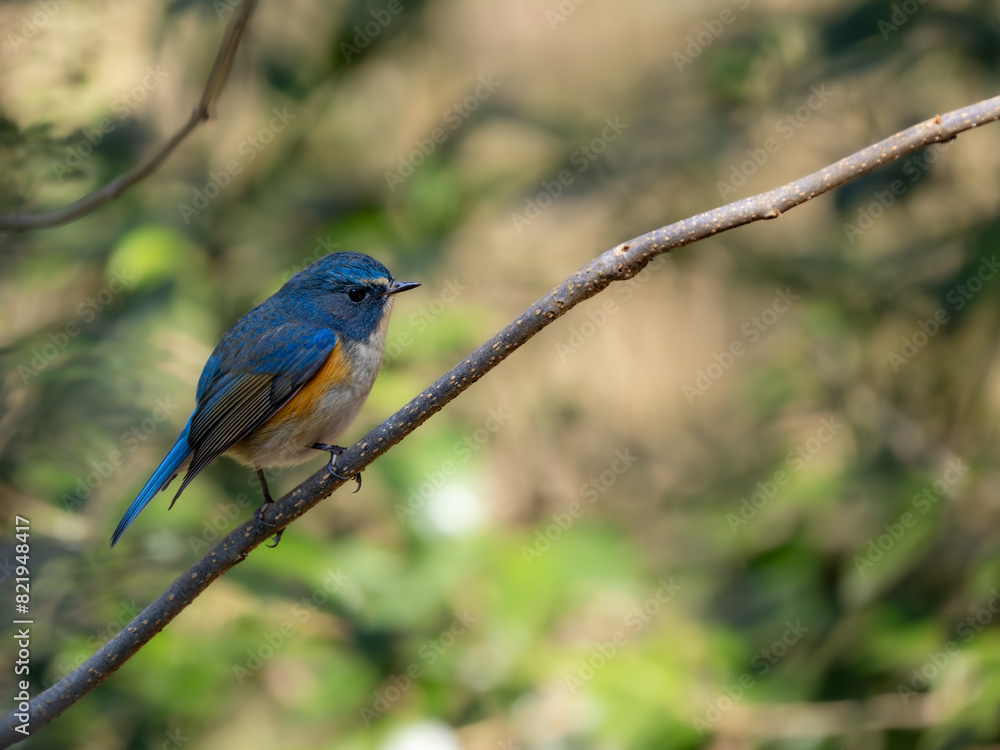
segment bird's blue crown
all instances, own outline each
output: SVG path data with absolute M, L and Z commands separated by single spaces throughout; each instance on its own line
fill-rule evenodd
M 343 251 L 329 254 L 317 260 L 295 275 L 286 283 L 281 292 L 305 289 L 324 291 L 338 290 L 343 287 L 353 285 L 377 284 L 388 287 L 393 281 L 391 274 L 383 264 L 368 255 L 351 251 Z

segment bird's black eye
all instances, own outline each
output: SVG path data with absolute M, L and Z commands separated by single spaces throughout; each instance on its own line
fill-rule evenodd
M 359 287 L 350 287 L 347 291 L 347 295 L 352 302 L 358 303 L 364 300 L 368 293 L 366 289 Z

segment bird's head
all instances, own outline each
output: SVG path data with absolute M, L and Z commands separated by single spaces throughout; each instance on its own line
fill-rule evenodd
M 384 265 L 370 256 L 356 252 L 345 251 L 333 253 L 319 259 L 291 278 L 278 293 L 284 297 L 291 298 L 335 319 L 342 333 L 354 340 L 366 341 L 385 324 L 391 311 L 393 295 L 420 286 L 418 282 L 396 281 Z

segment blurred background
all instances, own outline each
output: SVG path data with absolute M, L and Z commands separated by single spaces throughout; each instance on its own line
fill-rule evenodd
M 1000 126 L 991 125 L 888 166 L 780 217 L 687 247 L 571 311 L 366 471 L 361 493 L 338 492 L 215 584 L 107 682 L 23 745 L 32 748 L 318 748 L 400 750 L 599 750 L 671 748 L 986 748 L 1000 744 L 1000 492 L 996 326 L 1000 315 Z M 226 459 L 211 465 L 168 514 L 169 495 L 159 496 L 112 552 L 109 533 L 185 424 L 204 360 L 227 327 L 308 263 L 336 249 L 360 249 L 423 287 L 398 299 L 383 373 L 344 443 L 357 440 L 589 258 L 644 231 L 793 180 L 927 117 L 995 95 L 1000 81 L 1000 3 L 977 0 L 858 2 L 571 0 L 327 2 L 260 2 L 213 119 L 197 130 L 155 174 L 97 212 L 63 227 L 1 237 L 0 261 L 0 489 L 4 601 L 13 601 L 14 515 L 31 520 L 32 692 L 52 684 L 91 654 L 261 502 L 254 475 Z M 142 160 L 189 118 L 236 3 L 55 0 L 0 5 L 0 210 L 36 212 L 71 202 Z M 323 464 L 270 473 L 271 488 L 284 493 Z M 12 667 L 0 675 L 3 695 L 14 695 Z

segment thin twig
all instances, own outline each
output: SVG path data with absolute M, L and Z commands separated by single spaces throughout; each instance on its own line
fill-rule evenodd
M 0 214 L 0 230 L 12 230 L 19 231 L 52 227 L 70 222 L 114 199 L 158 169 L 179 144 L 202 122 L 209 119 L 225 84 L 239 45 L 257 0 L 244 0 L 239 10 L 229 22 L 202 95 L 188 122 L 178 130 L 166 144 L 147 161 L 128 172 L 116 177 L 100 188 L 69 205 L 51 212 L 32 214 Z
M 616 281 L 629 279 L 639 272 L 654 256 L 748 223 L 778 217 L 784 212 L 861 175 L 930 144 L 950 140 L 966 130 L 1000 119 L 1000 96 L 918 124 L 819 171 L 774 190 L 738 201 L 653 231 L 616 246 L 592 260 L 535 303 L 510 324 L 341 456 L 337 468 L 348 478 L 361 471 L 486 374 L 555 319 Z M 92 691 L 171 621 L 217 578 L 247 557 L 248 553 L 345 483 L 322 469 L 278 501 L 266 517 L 273 527 L 251 520 L 242 524 L 188 570 L 114 638 L 69 675 L 30 701 L 30 728 L 33 733 Z M 12 712 L 0 727 L 0 749 L 24 738 L 13 730 L 17 722 Z

